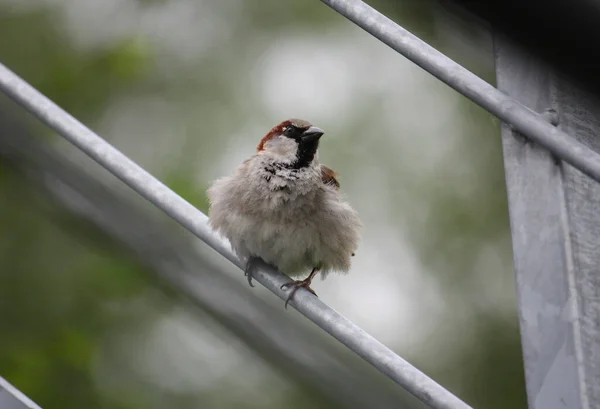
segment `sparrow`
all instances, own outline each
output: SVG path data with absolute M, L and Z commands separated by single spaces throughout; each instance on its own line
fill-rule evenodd
M 291 277 L 297 277 L 310 271 L 307 278 L 286 283 L 281 288 L 293 288 L 285 302 L 285 308 L 299 288 L 304 288 L 316 296 L 310 285 L 316 274 L 320 273 L 323 279 L 332 271 L 347 272 L 359 243 L 359 235 L 362 225 L 357 213 L 343 197 L 339 190 L 338 173 L 318 162 L 318 146 L 324 131 L 307 121 L 298 119 L 288 119 L 275 126 L 260 140 L 256 153 L 244 162 L 230 175 L 214 181 L 207 192 L 209 203 L 209 223 L 214 230 L 228 239 L 239 258 L 247 261 L 245 272 L 248 282 L 252 286 L 252 263 L 259 258 Z

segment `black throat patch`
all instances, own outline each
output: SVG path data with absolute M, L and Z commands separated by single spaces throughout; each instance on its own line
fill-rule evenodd
M 296 160 L 290 166 L 295 169 L 299 169 L 304 168 L 309 166 L 313 160 L 318 148 L 319 140 L 308 142 L 300 140 L 298 142 L 298 149 L 296 155 Z

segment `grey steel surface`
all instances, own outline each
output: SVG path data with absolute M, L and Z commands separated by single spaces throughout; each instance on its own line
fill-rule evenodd
M 600 406 L 600 185 L 569 165 L 556 159 L 544 148 L 516 134 L 512 127 L 502 124 L 502 135 L 520 313 L 521 330 L 527 385 L 527 391 L 530 409 L 591 409 Z M 558 74 L 532 55 L 497 35 L 495 39 L 497 82 L 500 89 L 534 110 L 542 111 L 549 108 L 556 110 L 559 127 L 596 151 L 600 152 L 600 100 Z
M 4 378 L 0 377 L 0 409 L 42 409 L 7 381 Z

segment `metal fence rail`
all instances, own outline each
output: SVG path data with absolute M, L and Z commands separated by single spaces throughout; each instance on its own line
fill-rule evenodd
M 600 156 L 593 151 L 556 128 L 543 116 L 532 111 L 492 86 L 408 32 L 360 0 L 321 0 L 326 4 L 358 25 L 409 59 L 541 145 L 557 156 L 596 180 L 600 182 Z M 231 250 L 229 245 L 209 228 L 206 216 L 28 84 L 0 63 L 0 89 L 25 108 L 132 188 L 241 269 L 244 265 Z M 469 406 L 348 320 L 306 291 L 300 291 L 290 303 L 301 313 L 418 398 L 435 409 L 469 409 Z M 255 279 L 283 300 L 288 293 L 280 289 L 281 285 L 287 282 L 289 278 L 263 263 L 256 263 L 254 274 Z

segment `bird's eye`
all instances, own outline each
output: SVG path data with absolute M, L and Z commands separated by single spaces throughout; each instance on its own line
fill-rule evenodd
M 283 129 L 283 133 L 286 135 L 291 136 L 295 134 L 298 129 L 294 126 L 292 125 L 288 125 Z

